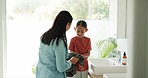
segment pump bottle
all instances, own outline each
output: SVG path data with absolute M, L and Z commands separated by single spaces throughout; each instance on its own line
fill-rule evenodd
M 122 65 L 126 65 L 127 63 L 127 59 L 126 52 L 124 52 L 122 59 Z

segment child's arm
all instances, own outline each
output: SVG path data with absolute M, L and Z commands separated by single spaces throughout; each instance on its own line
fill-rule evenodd
M 90 55 L 90 50 L 89 50 L 84 54 L 81 55 L 85 58 L 88 58 Z
M 91 44 L 91 40 L 89 38 L 88 44 L 88 48 L 85 54 L 83 54 L 81 55 L 85 58 L 88 58 L 90 56 Z

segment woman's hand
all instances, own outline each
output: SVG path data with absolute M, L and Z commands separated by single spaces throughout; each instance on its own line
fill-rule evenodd
M 70 61 L 72 64 L 76 64 L 77 63 L 79 59 L 75 57 L 71 57 Z

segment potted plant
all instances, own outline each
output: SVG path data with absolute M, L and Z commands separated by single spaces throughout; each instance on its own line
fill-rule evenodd
M 99 55 L 100 53 L 99 57 L 102 58 L 106 58 L 113 50 L 114 52 L 114 50 L 117 46 L 116 39 L 114 38 L 107 38 L 109 39 L 99 40 L 96 42 L 96 46 L 99 50 Z

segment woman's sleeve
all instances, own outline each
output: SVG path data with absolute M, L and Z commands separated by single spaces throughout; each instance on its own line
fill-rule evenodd
M 56 66 L 58 71 L 60 72 L 64 72 L 71 67 L 71 62 L 67 61 L 66 60 L 66 56 L 67 54 L 65 46 L 63 41 L 62 40 L 60 41 L 58 46 L 54 46 L 54 48 L 56 59 Z

